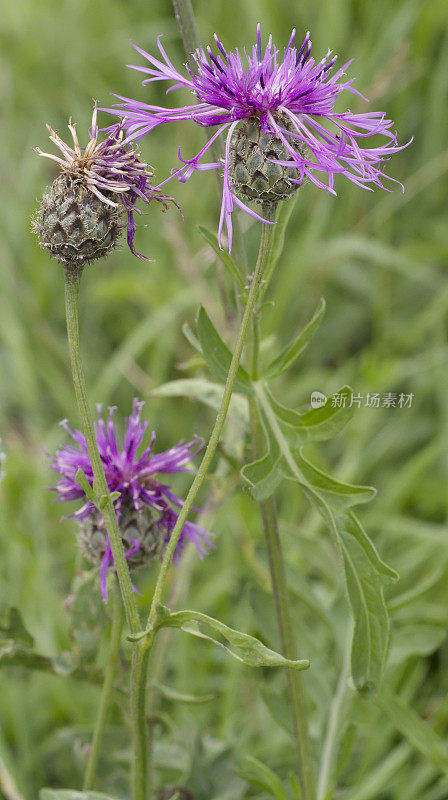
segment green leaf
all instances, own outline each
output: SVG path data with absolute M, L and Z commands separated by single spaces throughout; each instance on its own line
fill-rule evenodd
M 293 454 L 283 433 L 267 393 L 261 384 L 255 383 L 254 388 L 264 423 L 271 429 L 270 436 L 275 438 L 281 454 L 281 467 L 286 477 L 298 483 L 321 514 L 335 537 L 342 561 L 347 592 L 354 619 L 351 666 L 354 684 L 360 692 L 367 692 L 377 687 L 381 680 L 389 639 L 389 620 L 383 594 L 384 579 L 396 579 L 396 573 L 379 558 L 377 551 L 351 510 L 351 506 L 369 500 L 376 492 L 370 487 L 354 486 L 337 481 L 307 461 L 300 452 Z
M 201 307 L 198 315 L 197 328 L 202 354 L 205 360 L 213 373 L 221 380 L 225 383 L 232 359 L 232 354 L 220 337 L 203 307 Z M 251 381 L 248 374 L 241 365 L 238 368 L 234 386 L 236 391 L 241 391 L 247 394 L 251 394 Z
M 285 406 L 276 400 L 269 388 L 266 386 L 266 392 L 269 398 L 271 406 L 278 419 L 284 424 L 291 427 L 302 435 L 304 442 L 306 439 L 306 433 L 302 419 L 302 415 L 298 412 L 290 408 Z
M 311 409 L 301 414 L 301 421 L 305 429 L 306 441 L 321 441 L 330 439 L 342 430 L 353 415 L 355 407 L 349 405 L 353 392 L 350 386 L 345 385 L 333 394 L 345 399 L 344 405 L 338 406 L 334 406 L 327 399 L 327 403 L 319 408 Z
M 278 356 L 271 361 L 264 374 L 264 378 L 272 378 L 278 376 L 287 370 L 295 361 L 305 348 L 319 326 L 324 313 L 326 305 L 324 298 L 321 298 L 319 305 L 313 317 L 307 325 L 287 346 Z
M 166 699 L 175 702 L 180 702 L 190 704 L 201 704 L 209 702 L 217 698 L 217 693 L 212 693 L 205 695 L 194 695 L 181 693 L 157 681 L 152 681 L 152 685 L 156 691 Z
M 182 325 L 182 331 L 185 337 L 195 350 L 202 355 L 201 345 L 198 339 L 187 322 Z
M 162 627 L 175 627 L 199 638 L 206 639 L 223 648 L 235 659 L 249 666 L 258 667 L 287 667 L 299 670 L 307 669 L 309 665 L 309 660 L 294 660 L 288 659 L 263 645 L 258 639 L 247 634 L 232 629 L 221 622 L 200 612 L 188 610 L 172 612 L 160 603 L 163 613 L 159 615 L 154 628 L 135 635 L 128 635 L 129 641 L 137 641 L 149 634 L 153 635 L 154 631 Z M 219 634 L 227 643 L 227 645 L 202 632 L 201 627 L 212 630 L 214 634 Z
M 267 387 L 266 390 L 272 409 L 281 423 L 293 429 L 299 441 L 303 443 L 314 441 L 321 441 L 329 439 L 336 435 L 347 423 L 354 414 L 354 406 L 350 407 L 349 402 L 353 392 L 350 387 L 344 385 L 336 394 L 346 398 L 343 406 L 335 407 L 329 402 L 320 408 L 312 409 L 302 413 L 285 406 L 276 399 Z
M 244 485 L 249 494 L 258 502 L 263 501 L 273 494 L 283 477 L 281 469 L 281 452 L 277 442 L 263 416 L 261 411 L 261 420 L 266 442 L 267 450 L 264 456 L 244 466 L 241 470 L 240 474 Z
M 118 800 L 114 796 L 100 792 L 94 791 L 80 791 L 69 789 L 52 789 L 42 788 L 39 793 L 39 800 Z
M 201 235 L 212 248 L 234 281 L 236 282 L 240 289 L 245 290 L 245 283 L 235 263 L 228 253 L 228 252 L 220 248 L 217 237 L 210 231 L 202 225 L 197 225 L 198 229 Z
M 328 495 L 332 495 L 332 501 L 335 506 L 344 508 L 369 501 L 376 496 L 376 491 L 373 487 L 352 485 L 335 479 L 315 466 L 305 458 L 301 451 L 294 453 L 294 460 L 306 482 L 314 488 Z M 289 468 L 289 472 L 292 476 L 294 480 L 298 475 Z
M 218 409 L 221 403 L 223 392 L 223 388 L 222 384 L 212 382 L 202 378 L 188 378 L 171 381 L 161 385 L 151 391 L 151 395 L 157 397 L 177 397 L 181 396 L 196 400 L 214 409 Z M 230 402 L 228 415 L 233 415 L 241 420 L 244 424 L 248 424 L 248 407 L 247 400 L 239 394 L 234 392 Z
M 1 603 L 0 608 L 0 642 L 4 639 L 10 639 L 20 643 L 28 647 L 33 647 L 34 643 L 34 639 L 30 633 L 26 629 L 19 611 L 16 607 Z
M 244 758 L 243 765 L 237 770 L 238 774 L 254 787 L 261 789 L 279 800 L 286 800 L 286 795 L 282 781 L 276 773 L 271 770 L 268 766 L 252 756 L 248 755 Z
M 381 583 L 377 572 L 360 544 L 345 531 L 348 515 L 344 515 L 336 528 L 343 561 L 346 586 L 354 621 L 354 628 L 351 652 L 351 675 L 356 688 L 361 694 L 367 694 L 375 690 L 381 681 L 389 640 L 389 620 Z
M 400 697 L 389 692 L 382 691 L 376 696 L 375 701 L 378 706 L 407 741 L 419 752 L 445 774 L 448 775 L 448 748 L 446 743 L 434 730 L 430 725 L 423 721 L 417 713 Z
M 78 468 L 78 469 L 75 475 L 75 480 L 77 483 L 83 490 L 86 496 L 92 503 L 96 504 L 97 498 L 94 491 L 87 478 L 82 468 Z

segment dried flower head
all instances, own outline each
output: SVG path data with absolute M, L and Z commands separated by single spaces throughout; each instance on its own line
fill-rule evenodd
M 167 81 L 170 85 L 167 92 L 184 87 L 192 93 L 197 102 L 174 108 L 155 106 L 117 95 L 122 102 L 108 111 L 123 117 L 128 139 L 139 139 L 154 128 L 171 122 L 190 121 L 204 127 L 217 128 L 205 146 L 192 158 L 182 161 L 182 166 L 171 175 L 184 182 L 196 171 L 222 169 L 221 162 L 203 163 L 202 158 L 217 138 L 225 134 L 223 189 L 219 234 L 226 222 L 230 249 L 232 237 L 231 215 L 235 205 L 257 219 L 262 219 L 243 202 L 242 198 L 266 202 L 263 192 L 270 191 L 269 203 L 286 196 L 306 179 L 335 196 L 334 179 L 338 173 L 362 188 L 384 187 L 383 161 L 399 150 L 392 122 L 381 112 L 357 113 L 335 111 L 338 95 L 345 90 L 363 97 L 344 76 L 350 61 L 333 73 L 336 58 L 330 50 L 319 63 L 312 57 L 309 32 L 299 48 L 294 47 L 295 29 L 282 53 L 273 44 L 271 35 L 263 52 L 259 25 L 256 43 L 249 52 L 227 51 L 215 33 L 216 53 L 200 48 L 193 54 L 195 68 L 186 65 L 187 74 L 180 73 L 171 62 L 158 37 L 159 59 L 133 45 L 151 66 L 128 66 L 147 75 L 143 82 Z M 366 148 L 365 139 L 376 134 L 384 140 Z M 326 185 L 317 175 L 327 175 Z M 280 190 L 278 199 L 274 183 Z
M 121 494 L 114 504 L 129 564 L 138 566 L 143 553 L 137 554 L 140 549 L 153 557 L 169 539 L 178 517 L 176 510 L 184 504 L 167 483 L 160 482 L 159 473 L 172 474 L 191 471 L 191 461 L 202 448 L 202 440 L 196 438 L 186 443 L 180 442 L 168 450 L 153 454 L 156 433 L 152 433 L 148 447 L 138 454 L 149 422 L 140 420 L 144 403 L 134 400 L 131 415 L 125 421 L 124 434 L 121 438 L 114 417 L 116 408 L 110 408 L 107 420 L 103 419 L 100 405 L 98 408 L 98 419 L 95 423 L 95 434 L 109 490 Z M 61 423 L 77 445 L 66 445 L 57 451 L 49 466 L 61 476 L 56 486 L 51 489 L 57 492 L 59 502 L 81 499 L 84 503 L 72 516 L 79 521 L 90 519 L 90 524 L 81 528 L 81 538 L 90 530 L 89 542 L 82 541 L 84 551 L 89 547 L 91 560 L 101 561 L 101 588 L 105 596 L 107 572 L 113 561 L 110 545 L 104 530 L 104 524 L 93 504 L 87 498 L 75 478 L 78 468 L 82 469 L 91 485 L 93 485 L 93 473 L 85 439 L 79 430 L 71 430 L 66 420 Z M 193 542 L 202 559 L 212 545 L 205 530 L 194 523 L 186 521 L 173 558 L 178 558 L 187 540 Z
M 59 164 L 61 172 L 43 198 L 36 216 L 32 224 L 39 237 L 41 245 L 60 261 L 81 265 L 106 255 L 118 244 L 124 225 L 122 221 L 123 211 L 127 214 L 127 242 L 133 254 L 141 258 L 146 258 L 134 249 L 135 224 L 134 213 L 143 213 L 137 206 L 138 199 L 147 204 L 156 199 L 165 209 L 171 198 L 152 187 L 149 180 L 154 174 L 148 164 L 142 162 L 135 147 L 125 141 L 122 124 L 115 125 L 105 138 L 100 138 L 97 123 L 97 110 L 95 106 L 89 131 L 90 140 L 84 149 L 80 147 L 75 125 L 70 120 L 68 126 L 73 142 L 70 146 L 47 124 L 51 140 L 59 150 L 61 155 L 45 153 L 39 148 L 35 148 L 36 153 Z

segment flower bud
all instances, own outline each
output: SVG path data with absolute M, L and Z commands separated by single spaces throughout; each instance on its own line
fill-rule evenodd
M 262 132 L 259 120 L 253 117 L 246 120 L 237 128 L 231 141 L 230 152 L 229 176 L 231 189 L 244 200 L 265 204 L 275 204 L 282 200 L 288 199 L 300 188 L 299 184 L 290 181 L 301 177 L 296 167 L 286 167 L 273 162 L 272 159 L 292 161 L 292 157 L 279 137 Z M 299 153 L 304 147 L 297 142 L 293 142 L 295 148 Z M 282 121 L 282 126 L 290 131 L 290 124 Z
M 48 192 L 44 194 L 32 224 L 38 236 L 40 245 L 59 261 L 67 265 L 78 267 L 108 255 L 118 244 L 125 226 L 123 219 L 123 207 L 118 204 L 118 197 L 111 192 L 109 198 L 112 204 L 107 204 L 99 198 L 87 187 L 82 179 L 72 179 L 69 175 L 62 174 L 53 181 Z
M 158 556 L 164 541 L 165 533 L 164 527 L 160 525 L 154 512 L 150 507 L 144 506 L 137 511 L 129 501 L 122 506 L 119 522 L 119 527 L 126 555 L 127 562 L 131 571 L 134 571 Z M 107 534 L 103 518 L 99 512 L 95 512 L 79 523 L 78 543 L 83 553 L 91 563 L 102 564 L 106 551 L 107 545 Z

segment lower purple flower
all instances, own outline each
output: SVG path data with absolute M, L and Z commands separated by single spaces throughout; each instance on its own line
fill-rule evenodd
M 101 404 L 97 407 L 98 419 L 95 423 L 95 435 L 109 490 L 121 494 L 114 504 L 128 563 L 138 565 L 140 556 L 145 552 L 152 556 L 161 550 L 154 542 L 160 538 L 162 546 L 168 542 L 178 517 L 176 509 L 182 508 L 183 502 L 172 490 L 170 486 L 158 480 L 160 473 L 170 474 L 192 471 L 191 461 L 204 445 L 199 436 L 186 443 L 181 441 L 168 450 L 153 454 L 156 433 L 152 432 L 148 447 L 139 453 L 149 423 L 141 419 L 143 403 L 134 399 L 132 413 L 125 421 L 124 436 L 120 436 L 114 417 L 116 408 L 110 408 L 108 417 L 104 421 Z M 84 435 L 78 430 L 72 430 L 65 419 L 61 424 L 68 432 L 76 444 L 62 446 L 52 459 L 50 467 L 61 476 L 58 482 L 51 490 L 57 492 L 59 502 L 80 499 L 85 502 L 72 516 L 79 521 L 88 520 L 97 539 L 95 546 L 90 543 L 85 549 L 89 558 L 94 561 L 93 553 L 99 553 L 101 565 L 101 589 L 103 597 L 107 597 L 107 570 L 113 563 L 112 552 L 101 515 L 76 481 L 77 469 L 82 469 L 92 487 L 93 473 Z M 213 546 L 206 530 L 193 522 L 185 522 L 174 555 L 176 561 L 187 541 L 192 541 L 202 559 Z

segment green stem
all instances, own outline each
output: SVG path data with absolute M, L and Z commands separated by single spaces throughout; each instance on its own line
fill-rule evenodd
M 178 23 L 187 57 L 189 57 L 200 45 L 200 41 L 195 19 L 190 0 L 172 0 L 176 19 Z
M 285 569 L 278 524 L 276 503 L 273 496 L 259 504 L 268 557 L 272 588 L 283 653 L 287 658 L 294 659 L 298 658 L 293 629 Z M 297 671 L 289 669 L 287 675 L 293 726 L 298 765 L 298 774 L 303 800 L 315 800 L 316 796 L 312 759 L 308 728 L 306 705 L 302 679 Z M 252 455 L 255 461 L 263 455 L 263 435 L 256 397 L 251 397 L 249 404 Z M 255 314 L 252 321 L 251 351 L 251 365 L 252 377 L 255 382 L 258 378 L 259 340 L 259 316 Z
M 146 710 L 147 667 L 152 641 L 148 642 L 140 642 L 137 646 L 135 645 L 132 653 L 131 674 L 131 711 L 133 724 L 132 751 L 132 794 L 133 800 L 148 800 L 148 764 L 149 752 L 148 729 Z
M 218 444 L 227 413 L 237 372 L 249 325 L 257 299 L 261 280 L 271 252 L 273 234 L 272 225 L 263 225 L 260 247 L 256 268 L 252 278 L 247 300 L 228 374 L 220 407 L 204 456 L 179 515 L 165 551 L 153 596 L 147 627 L 151 627 L 157 615 L 157 606 L 162 598 L 169 568 L 184 525 L 190 512 L 197 494 L 204 480 Z M 134 731 L 133 770 L 133 800 L 146 800 L 148 781 L 148 754 L 146 713 L 147 665 L 153 642 L 153 636 L 147 636 L 135 649 L 133 655 L 131 679 L 131 703 L 134 719 L 138 720 L 138 725 Z
M 73 380 L 81 421 L 81 426 L 85 437 L 94 477 L 94 489 L 97 495 L 108 498 L 105 506 L 102 511 L 111 548 L 128 625 L 132 633 L 139 633 L 141 625 L 127 562 L 114 507 L 111 499 L 96 440 L 87 394 L 80 352 L 78 303 L 81 270 L 65 266 L 65 290 L 67 329 Z M 145 686 L 141 678 L 141 664 L 146 645 L 137 645 L 134 649 L 132 660 L 131 679 L 131 715 L 133 750 L 132 773 L 132 781 L 134 789 L 134 800 L 146 800 L 145 783 L 146 779 L 147 735 L 144 701 Z
M 84 780 L 83 789 L 88 790 L 93 789 L 95 781 L 100 753 L 101 744 L 104 732 L 107 716 L 113 693 L 113 684 L 117 668 L 123 623 L 122 603 L 118 584 L 114 575 L 112 610 L 112 621 L 110 645 L 105 675 L 90 753 Z
M 152 602 L 148 623 L 148 628 L 152 625 L 156 617 L 158 604 L 161 600 L 169 567 L 183 528 L 198 492 L 203 482 L 218 444 L 227 413 L 240 360 L 245 341 L 248 328 L 257 300 L 259 287 L 271 252 L 273 237 L 273 225 L 263 225 L 259 252 L 255 271 L 251 279 L 250 289 L 239 330 L 220 406 L 204 456 L 180 512 L 175 526 L 165 551 Z
M 95 436 L 91 413 L 87 397 L 87 392 L 80 351 L 78 306 L 79 298 L 79 288 L 81 273 L 81 269 L 65 266 L 65 295 L 67 330 L 71 364 L 75 393 L 78 406 L 82 430 L 85 437 L 94 477 L 94 489 L 98 495 L 107 497 L 108 501 L 102 512 L 108 534 L 120 587 L 127 620 L 130 629 L 133 633 L 140 631 L 140 621 L 127 562 L 114 508 L 109 491 Z

